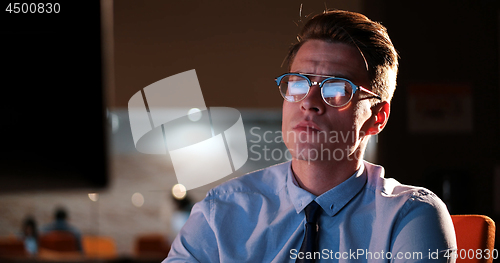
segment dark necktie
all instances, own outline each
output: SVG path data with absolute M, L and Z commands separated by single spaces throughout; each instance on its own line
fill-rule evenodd
M 306 222 L 305 227 L 305 234 L 303 242 L 299 251 L 304 253 L 300 254 L 303 255 L 303 259 L 298 258 L 296 263 L 312 263 L 316 261 L 313 259 L 306 259 L 307 253 L 305 252 L 310 252 L 311 258 L 314 258 L 314 252 L 318 252 L 318 227 L 317 222 L 322 209 L 316 201 L 312 201 L 305 209 Z

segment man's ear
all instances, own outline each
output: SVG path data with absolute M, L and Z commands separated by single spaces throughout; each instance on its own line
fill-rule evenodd
M 368 135 L 375 135 L 381 132 L 386 125 L 390 114 L 390 105 L 387 101 L 383 101 L 375 105 L 371 108 L 372 112 L 372 114 L 371 118 L 372 118 L 370 125 L 371 124 L 368 130 Z

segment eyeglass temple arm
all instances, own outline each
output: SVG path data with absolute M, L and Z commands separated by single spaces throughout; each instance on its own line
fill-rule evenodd
M 380 100 L 382 100 L 381 96 L 380 96 L 373 92 L 361 86 L 358 86 L 359 89 L 374 96 L 376 96 L 374 97 Z

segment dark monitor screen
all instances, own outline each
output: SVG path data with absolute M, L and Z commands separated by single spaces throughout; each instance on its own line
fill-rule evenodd
M 43 9 L 37 4 L 36 12 L 32 4 L 11 6 L 11 12 L 5 11 L 8 6 L 3 6 L 0 30 L 2 36 L 1 47 L 1 71 L 2 81 L 0 111 L 0 193 L 16 191 L 88 188 L 92 189 L 105 187 L 107 183 L 106 138 L 106 121 L 102 73 L 101 18 L 100 1 L 68 1 L 59 4 L 59 13 L 53 3 L 51 14 L 46 3 Z

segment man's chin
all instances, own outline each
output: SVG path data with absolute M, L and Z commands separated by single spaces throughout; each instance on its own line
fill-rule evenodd
M 331 160 L 331 150 L 327 147 L 321 144 L 309 143 L 301 143 L 299 144 L 295 144 L 293 148 L 288 148 L 293 158 L 298 160 L 309 161 L 320 161 Z

